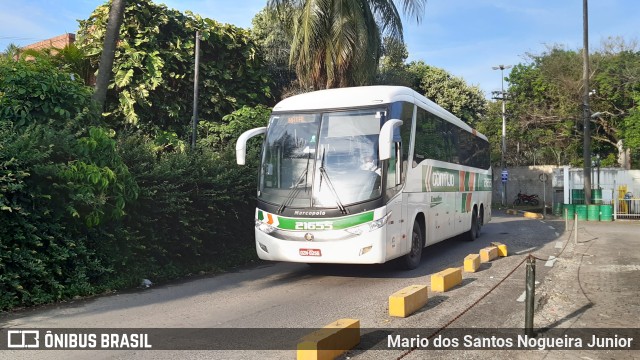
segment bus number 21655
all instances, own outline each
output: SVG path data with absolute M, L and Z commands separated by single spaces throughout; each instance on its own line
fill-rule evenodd
M 295 225 L 295 229 L 298 230 L 332 230 L 333 228 L 333 222 L 329 221 L 319 221 L 317 222 L 296 222 Z

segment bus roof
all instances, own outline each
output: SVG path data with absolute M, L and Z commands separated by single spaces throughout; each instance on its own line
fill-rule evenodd
M 418 104 L 423 108 L 444 119 L 470 132 L 475 132 L 469 125 L 435 103 L 412 89 L 401 86 L 391 86 L 380 85 L 376 86 L 367 86 L 329 89 L 316 91 L 297 95 L 284 99 L 274 106 L 273 112 L 305 111 L 325 109 L 336 109 L 378 105 L 387 104 L 399 101 L 405 101 Z M 476 135 L 486 140 L 485 136 L 475 131 Z

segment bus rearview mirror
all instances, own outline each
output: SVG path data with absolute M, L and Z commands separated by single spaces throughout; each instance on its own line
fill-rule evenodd
M 391 146 L 394 144 L 394 129 L 402 125 L 403 121 L 396 119 L 392 119 L 385 122 L 380 131 L 379 138 L 379 160 L 382 161 L 387 160 L 391 158 L 392 151 L 396 148 Z
M 236 156 L 238 165 L 245 165 L 246 161 L 246 144 L 248 140 L 252 137 L 266 133 L 266 127 L 260 127 L 256 128 L 246 131 L 241 134 L 236 143 Z

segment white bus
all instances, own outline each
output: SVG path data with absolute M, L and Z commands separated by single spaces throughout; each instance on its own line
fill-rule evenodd
M 409 270 L 419 265 L 424 247 L 465 232 L 469 240 L 476 239 L 482 225 L 491 219 L 491 196 L 492 174 L 489 145 L 487 138 L 433 102 L 409 88 L 394 86 L 370 86 L 323 90 L 290 97 L 277 104 L 274 108 L 267 127 L 252 129 L 242 134 L 236 142 L 237 163 L 245 165 L 247 139 L 265 133 L 259 170 L 255 222 L 256 250 L 260 259 L 289 262 L 369 264 L 386 262 L 395 258 Z

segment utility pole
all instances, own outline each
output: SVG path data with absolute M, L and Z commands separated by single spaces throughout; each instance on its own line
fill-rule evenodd
M 501 162 L 502 178 L 501 205 L 506 207 L 506 196 L 507 184 L 506 179 L 504 175 L 506 172 L 505 154 L 506 152 L 506 95 L 504 89 L 504 70 L 513 67 L 510 65 L 500 65 L 492 67 L 493 70 L 501 70 L 501 88 L 502 110 L 502 115 L 501 154 Z
M 195 44 L 195 60 L 194 83 L 193 110 L 192 121 L 192 134 L 191 149 L 194 150 L 196 146 L 197 129 L 198 117 L 198 95 L 199 91 L 198 86 L 199 68 L 200 48 L 200 36 L 199 31 L 196 31 Z
M 584 182 L 585 204 L 591 204 L 591 144 L 590 123 L 591 119 L 589 101 L 589 65 L 588 30 L 588 0 L 583 0 L 583 38 L 584 46 L 583 53 L 583 163 L 584 161 L 583 170 Z

